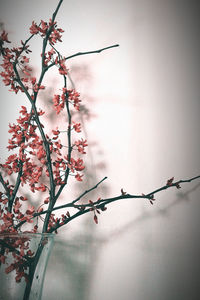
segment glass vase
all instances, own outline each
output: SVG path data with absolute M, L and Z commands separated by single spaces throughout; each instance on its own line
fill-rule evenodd
M 19 234 L 0 234 L 0 300 L 40 300 L 42 296 L 42 292 L 44 279 L 49 256 L 53 245 L 54 234 L 21 233 Z

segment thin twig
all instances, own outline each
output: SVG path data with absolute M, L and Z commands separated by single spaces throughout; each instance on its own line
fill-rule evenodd
M 77 202 L 87 194 L 98 187 L 101 183 L 107 179 L 107 177 L 104 177 L 103 179 L 99 181 L 96 185 L 82 193 L 80 196 L 73 201 L 72 200 L 72 204 L 75 204 Z
M 93 201 L 93 203 L 79 204 L 74 204 L 79 201 L 84 196 L 99 186 L 107 177 L 105 177 L 94 186 L 80 195 L 80 196 L 71 202 L 60 206 L 54 207 L 51 211 L 47 210 L 33 214 L 33 218 L 37 217 L 46 213 L 55 211 L 56 210 L 67 208 L 75 208 L 79 210 L 78 212 L 77 212 L 73 215 L 67 218 L 62 224 L 63 225 L 58 224 L 53 228 L 52 228 L 51 232 L 52 232 L 65 225 L 77 217 L 91 211 L 91 208 L 100 209 L 104 208 L 107 205 L 113 202 L 124 199 L 146 199 L 151 201 L 153 196 L 158 193 L 162 191 L 170 188 L 175 187 L 177 188 L 178 185 L 184 183 L 188 183 L 200 178 L 200 175 L 194 177 L 189 179 L 181 180 L 177 181 L 170 185 L 165 185 L 160 188 L 153 191 L 145 195 L 145 194 L 138 195 L 128 194 L 125 193 L 118 196 L 104 199 L 98 199 L 97 201 Z M 15 228 L 17 228 L 23 225 L 26 221 L 24 221 L 15 226 Z
M 83 52 L 79 52 L 74 54 L 67 57 L 66 56 L 66 60 L 70 59 L 77 56 L 86 55 L 90 54 L 101 53 L 101 52 L 115 47 L 119 47 L 119 44 L 114 44 L 116 45 L 113 45 L 99 49 L 98 50 Z
M 79 52 L 66 57 L 66 58 L 63 59 L 68 60 L 74 57 L 79 56 L 98 53 L 102 53 L 101 52 L 112 48 L 119 47 L 119 44 L 117 44 L 109 46 L 96 50 L 83 52 Z M 54 66 L 55 64 L 55 62 L 52 63 L 47 67 L 48 69 Z

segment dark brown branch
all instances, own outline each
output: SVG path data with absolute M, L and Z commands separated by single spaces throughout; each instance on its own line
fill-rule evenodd
M 118 200 L 127 199 L 145 199 L 152 200 L 152 196 L 162 191 L 173 187 L 178 187 L 176 186 L 182 183 L 188 183 L 197 179 L 200 178 L 200 175 L 197 176 L 190 179 L 182 180 L 177 181 L 170 185 L 165 185 L 158 189 L 145 195 L 145 194 L 140 195 L 126 194 L 122 194 L 118 196 L 110 198 L 105 199 L 101 199 L 93 203 L 94 206 L 98 206 L 106 205 L 110 203 Z M 106 179 L 106 177 L 100 181 L 97 185 L 90 189 L 91 190 L 86 191 L 82 194 L 76 199 L 70 203 L 57 207 L 54 208 L 54 210 L 56 210 L 60 208 L 70 207 L 74 207 L 74 206 L 75 203 L 78 201 L 86 194 L 90 191 L 96 188 L 102 181 Z M 82 204 L 75 206 L 76 207 L 78 208 L 91 207 L 91 204 L 89 203 L 85 204 Z
M 145 195 L 145 194 L 140 195 L 126 194 L 122 194 L 118 196 L 104 199 L 97 199 L 99 200 L 93 202 L 93 204 L 89 203 L 83 204 L 74 204 L 77 202 L 84 196 L 91 191 L 98 187 L 98 185 L 104 181 L 107 177 L 105 177 L 98 183 L 93 187 L 91 189 L 87 190 L 83 193 L 77 198 L 71 202 L 60 206 L 55 207 L 50 211 L 48 210 L 33 214 L 33 218 L 47 213 L 51 213 L 53 211 L 65 208 L 77 208 L 79 211 L 65 220 L 64 224 L 60 225 L 59 224 L 55 227 L 53 228 L 51 232 L 52 232 L 65 225 L 77 217 L 91 211 L 91 208 L 101 209 L 105 207 L 107 205 L 113 202 L 124 199 L 146 199 L 151 201 L 153 196 L 158 193 L 162 191 L 170 188 L 175 187 L 177 188 L 178 185 L 184 183 L 188 183 L 200 178 L 200 175 L 199 175 L 192 178 L 184 180 L 181 180 L 177 181 L 170 185 L 165 185 L 160 188 L 153 191 Z M 18 224 L 18 225 L 14 227 L 17 228 L 24 224 L 27 221 L 23 221 Z
M 81 199 L 87 194 L 98 187 L 103 181 L 107 179 L 107 177 L 105 177 L 100 181 L 96 184 L 96 185 L 82 193 L 81 195 L 70 203 L 55 207 L 53 210 L 53 211 L 68 207 L 74 207 L 76 202 L 77 202 Z M 42 214 L 46 213 L 48 211 L 44 212 L 46 211 L 42 212 Z M 87 205 L 83 205 L 84 207 Z M 79 205 L 78 206 L 79 208 Z
M 74 206 L 79 209 L 79 211 L 73 215 L 67 218 L 64 223 L 63 225 L 58 224 L 53 228 L 52 228 L 51 232 L 55 231 L 61 227 L 67 224 L 71 221 L 77 217 L 78 217 L 91 211 L 91 208 L 100 209 L 104 208 L 106 204 L 107 205 L 118 200 L 127 199 L 145 199 L 152 200 L 152 195 L 156 195 L 155 194 L 160 192 L 160 191 L 174 187 L 178 187 L 180 183 L 186 183 L 191 182 L 199 178 L 200 178 L 200 175 L 199 175 L 192 178 L 184 180 L 180 180 L 170 185 L 166 185 L 148 194 L 137 195 L 125 194 L 115 197 L 104 199 L 100 199 L 95 202 L 91 205 L 91 203 Z M 73 203 L 74 202 L 70 203 L 73 204 Z M 65 206 L 61 207 L 64 208 L 64 207 Z
M 105 177 L 101 180 L 94 186 L 88 190 L 87 190 L 83 193 L 77 198 L 71 202 L 70 203 L 55 207 L 51 209 L 46 210 L 41 212 L 38 212 L 33 214 L 33 218 L 49 213 L 49 214 L 53 211 L 58 210 L 64 208 L 76 207 L 75 204 L 78 201 L 84 196 L 90 192 L 98 187 L 103 181 L 107 179 L 107 177 Z M 15 230 L 16 229 L 20 227 L 25 223 L 26 223 L 26 219 L 25 221 L 22 221 L 15 226 Z M 87 205 L 90 206 L 92 205 Z
M 77 56 L 86 55 L 90 54 L 101 53 L 101 52 L 115 47 L 119 47 L 119 44 L 114 44 L 116 45 L 113 45 L 99 49 L 98 50 L 83 52 L 79 52 L 67 57 L 66 56 L 66 60 L 70 59 Z
M 148 194 L 146 194 L 146 197 L 150 198 L 153 195 L 163 190 L 165 190 L 171 187 L 176 187 L 180 185 L 182 183 L 188 183 L 193 181 L 199 178 L 200 178 L 200 175 L 199 175 L 197 176 L 196 176 L 192 178 L 184 180 L 180 180 L 171 184 L 172 185 L 166 185 L 158 189 L 157 189 L 152 192 Z
M 60 0 L 57 6 L 55 11 L 52 16 L 52 22 L 54 22 L 60 7 L 63 1 L 64 0 Z
M 101 183 L 107 179 L 107 177 L 105 177 L 101 180 L 94 186 L 88 190 L 87 190 L 84 192 L 77 198 L 73 201 L 72 200 L 72 204 L 75 204 L 77 202 L 87 194 L 98 187 Z
M 112 48 L 119 47 L 119 44 L 114 44 L 116 45 L 113 45 L 106 47 L 96 50 L 83 52 L 79 52 L 71 55 L 65 58 L 65 60 L 68 60 L 74 57 L 79 56 L 98 53 L 102 53 L 101 52 Z M 47 67 L 48 69 L 54 66 L 55 64 L 55 62 L 54 62 Z

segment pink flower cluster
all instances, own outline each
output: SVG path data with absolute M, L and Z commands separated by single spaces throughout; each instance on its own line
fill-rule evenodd
M 73 103 L 74 108 L 78 111 L 80 110 L 80 103 L 81 101 L 79 97 L 80 97 L 80 94 L 73 89 L 69 90 L 69 89 L 64 88 L 62 89 L 62 93 L 61 95 L 57 94 L 54 95 L 53 99 L 54 109 L 55 109 L 57 114 L 58 114 L 64 109 L 66 101 L 69 101 L 72 105 Z M 77 128 L 77 126 L 74 127 Z
M 50 19 L 48 23 L 42 20 L 41 21 L 40 25 L 38 25 L 33 21 L 31 26 L 30 28 L 30 32 L 32 35 L 39 34 L 44 38 L 44 37 L 48 37 L 48 42 L 49 40 L 50 44 L 54 45 L 57 41 L 62 42 L 61 37 L 62 37 L 61 34 L 62 32 L 63 34 L 64 30 L 60 28 L 57 28 L 57 22 L 52 22 L 52 19 Z

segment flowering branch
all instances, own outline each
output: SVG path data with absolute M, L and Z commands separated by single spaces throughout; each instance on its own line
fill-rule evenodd
M 87 213 L 91 211 L 91 210 L 95 211 L 99 214 L 100 213 L 99 209 L 103 211 L 107 209 L 106 206 L 107 205 L 113 202 L 124 199 L 148 199 L 152 205 L 154 200 L 155 201 L 154 195 L 162 191 L 170 188 L 175 187 L 179 190 L 181 188 L 180 184 L 192 182 L 193 181 L 200 178 L 200 175 L 199 175 L 192 178 L 173 182 L 174 178 L 174 177 L 170 178 L 165 185 L 147 194 L 137 195 L 128 194 L 121 189 L 121 195 L 115 197 L 104 199 L 99 198 L 98 200 L 94 202 L 90 200 L 89 199 L 89 203 L 85 204 L 81 204 L 75 205 L 74 204 L 81 199 L 84 194 L 83 194 L 79 197 L 70 203 L 68 204 L 56 207 L 53 209 L 55 210 L 72 207 L 77 208 L 79 211 L 72 216 L 68 216 L 68 218 L 63 222 L 59 224 L 59 221 L 57 224 L 54 228 L 52 228 L 51 232 L 56 231 L 62 226 L 67 224 L 71 221 L 77 217 Z M 97 224 L 98 222 L 97 216 L 95 213 L 94 215 L 94 219 Z M 106 179 L 106 176 L 103 180 L 98 183 L 98 185 L 104 180 Z M 92 190 L 91 188 L 89 191 Z M 85 193 L 88 192 L 87 190 Z
M 180 188 L 182 184 L 199 179 L 200 175 L 187 179 L 174 182 L 173 177 L 168 180 L 165 185 L 147 194 L 136 195 L 127 193 L 122 189 L 119 196 L 102 199 L 100 197 L 96 200 L 84 200 L 86 196 L 108 178 L 101 179 L 97 184 L 81 193 L 76 199 L 66 202 L 62 205 L 56 205 L 64 189 L 69 186 L 69 178 L 74 178 L 79 182 L 83 181 L 84 162 L 82 158 L 86 154 L 87 140 L 76 136 L 81 133 L 81 123 L 77 118 L 75 112 L 81 113 L 81 102 L 80 95 L 73 86 L 70 90 L 67 85 L 68 73 L 66 62 L 70 59 L 78 56 L 99 53 L 120 46 L 116 44 L 96 50 L 76 53 L 66 57 L 61 55 L 56 46 L 61 41 L 63 29 L 58 28 L 55 20 L 63 0 L 60 0 L 50 20 L 46 22 L 42 20 L 38 25 L 33 21 L 29 29 L 31 35 L 25 42 L 21 41 L 21 46 L 10 48 L 6 46 L 9 42 L 7 33 L 3 31 L 0 36 L 0 51 L 3 62 L 0 66 L 4 69 L 0 74 L 5 85 L 9 87 L 11 92 L 21 92 L 27 99 L 31 107 L 29 111 L 25 106 L 21 107 L 20 114 L 16 124 L 9 124 L 9 132 L 11 136 L 8 142 L 8 151 L 15 150 L 15 153 L 9 156 L 4 163 L 0 164 L 0 182 L 5 192 L 0 192 L 0 234 L 22 232 L 24 224 L 31 225 L 31 232 L 38 233 L 38 217 L 42 219 L 43 223 L 41 227 L 42 234 L 54 232 L 78 217 L 92 211 L 94 222 L 98 223 L 97 215 L 106 210 L 108 204 L 124 199 L 147 199 L 152 205 L 156 195 L 162 191 L 173 187 Z M 47 134 L 47 128 L 43 125 L 42 116 L 46 113 L 37 107 L 40 97 L 40 91 L 47 88 L 42 84 L 47 72 L 54 66 L 58 69 L 58 74 L 63 80 L 63 86 L 52 97 L 52 104 L 50 108 L 54 114 L 64 116 L 67 126 L 67 131 L 57 127 L 52 129 L 51 133 Z M 28 250 L 27 239 L 20 241 L 20 244 L 13 242 L 7 246 L 5 241 L 0 241 L 0 263 L 5 263 L 6 259 L 5 252 L 11 250 L 17 262 L 8 267 L 8 272 L 18 268 L 22 269 L 16 278 L 17 282 L 22 277 L 28 278 L 26 271 L 27 266 L 23 258 L 32 259 L 29 268 L 29 278 L 24 296 L 27 300 L 29 294 L 35 270 L 44 245 L 42 240 L 35 254 Z M 41 54 L 41 69 L 38 79 L 33 75 L 28 56 L 31 51 L 28 44 L 36 35 L 41 37 L 42 41 Z M 24 194 L 20 194 L 24 186 L 29 188 L 32 193 L 42 192 L 44 196 L 43 202 L 38 207 L 23 205 L 24 200 L 27 204 L 26 189 Z M 73 211 L 67 211 L 56 218 L 54 213 L 62 209 L 69 209 Z
M 149 200 L 152 205 L 155 200 L 155 194 L 157 194 L 164 190 L 174 187 L 181 189 L 181 184 L 188 183 L 200 178 L 200 175 L 189 179 L 181 180 L 173 182 L 174 178 L 170 178 L 165 185 L 147 194 L 136 195 L 125 193 L 122 188 L 119 196 L 103 199 L 99 198 L 94 202 L 90 200 L 86 203 L 75 204 L 79 201 L 86 195 L 90 192 L 98 187 L 103 181 L 107 179 L 105 176 L 101 181 L 99 181 L 96 185 L 82 193 L 81 195 L 71 202 L 66 204 L 54 207 L 51 211 L 47 210 L 42 211 L 34 213 L 32 217 L 33 218 L 58 210 L 66 208 L 74 208 L 78 210 L 78 212 L 71 216 L 68 211 L 66 215 L 67 217 L 64 222 L 57 218 L 57 224 L 52 227 L 51 232 L 56 231 L 61 227 L 67 224 L 71 221 L 77 217 L 87 213 L 95 209 L 99 209 L 103 211 L 106 210 L 106 205 L 119 200 L 126 199 L 145 199 Z M 16 227 L 19 227 L 27 221 L 25 221 L 17 225 Z

